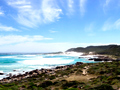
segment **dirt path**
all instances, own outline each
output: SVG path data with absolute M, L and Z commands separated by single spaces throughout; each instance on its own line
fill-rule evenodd
M 86 75 L 87 75 L 87 69 L 90 67 L 86 66 L 82 69 L 83 73 L 81 74 Z
M 89 81 L 90 78 L 95 78 L 97 76 L 89 75 L 85 76 L 81 75 L 72 75 L 69 77 L 65 79 L 68 81 L 78 81 L 85 82 Z
M 87 69 L 88 71 L 89 66 L 85 66 L 82 70 L 83 71 L 82 75 L 76 75 L 74 74 L 67 78 L 65 79 L 68 81 L 75 81 L 73 80 L 80 81 L 90 81 L 88 80 L 92 78 L 96 78 L 96 76 L 95 75 L 91 75 L 87 74 Z

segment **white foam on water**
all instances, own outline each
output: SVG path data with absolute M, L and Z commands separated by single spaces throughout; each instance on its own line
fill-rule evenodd
M 18 56 L 18 57 L 14 59 L 16 59 L 20 60 L 18 59 L 23 60 L 23 59 L 26 60 L 38 59 L 43 58 L 43 56 L 31 55 L 20 55 L 22 56 Z
M 55 66 L 30 66 L 29 67 L 33 69 L 31 70 L 38 69 L 44 68 L 47 69 L 55 68 Z M 27 71 L 28 71 L 28 70 L 27 69 Z
M 24 56 L 28 57 L 35 56 L 37 55 L 21 55 Z
M 8 76 L 5 75 L 0 75 L 0 80 Z
M 61 64 L 67 64 L 74 61 L 75 60 L 63 60 L 60 58 L 42 58 L 34 60 L 30 60 L 18 61 L 18 63 L 19 63 L 27 65 L 43 65 L 47 64 L 48 65 Z
M 1 57 L 0 58 L 17 58 L 17 56 L 3 56 Z
M 2 71 L 0 71 L 0 73 L 5 73 Z

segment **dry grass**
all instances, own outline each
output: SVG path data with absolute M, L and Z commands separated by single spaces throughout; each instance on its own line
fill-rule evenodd
M 95 78 L 97 77 L 93 75 L 85 75 L 87 76 L 81 75 L 72 75 L 69 77 L 65 79 L 68 81 L 77 81 L 84 82 L 82 81 L 86 82 L 90 80 L 88 79 Z

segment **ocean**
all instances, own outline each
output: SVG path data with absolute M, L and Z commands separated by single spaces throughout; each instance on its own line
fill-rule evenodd
M 86 58 L 78 58 L 78 56 L 71 56 L 65 55 L 61 55 L 57 54 L 59 55 L 54 54 L 50 55 L 52 54 L 14 54 L 8 55 L 9 54 L 5 55 L 0 55 L 0 73 L 4 73 L 4 75 L 0 75 L 0 79 L 5 78 L 3 77 L 8 77 L 8 74 L 11 73 L 12 75 L 16 74 L 16 75 L 20 73 L 25 73 L 25 72 L 37 69 L 46 68 L 53 68 L 57 66 L 65 65 L 74 64 L 77 62 L 90 63 L 94 63 L 94 61 L 90 61 Z

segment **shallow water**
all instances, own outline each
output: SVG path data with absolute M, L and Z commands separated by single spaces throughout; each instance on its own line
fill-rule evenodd
M 16 55 L 0 55 L 0 72 L 2 72 L 6 74 L 4 75 L 0 75 L 0 78 L 6 77 L 7 74 L 11 73 L 13 74 L 24 73 L 24 71 L 27 72 L 25 71 L 30 71 L 35 69 L 48 68 L 52 68 L 56 66 L 63 65 L 75 64 L 77 62 L 90 63 L 94 63 L 94 61 L 89 61 L 85 58 L 78 58 L 77 56 L 73 56 L 59 55 L 38 55 L 34 54 L 30 55 L 26 54 L 28 55 L 23 54 L 25 55 L 14 54 Z

